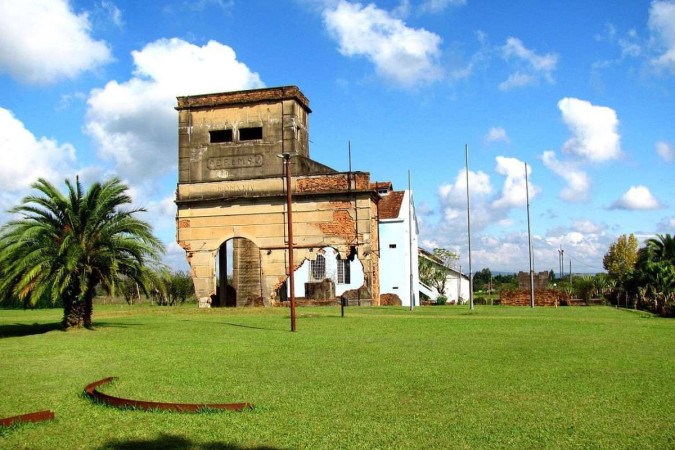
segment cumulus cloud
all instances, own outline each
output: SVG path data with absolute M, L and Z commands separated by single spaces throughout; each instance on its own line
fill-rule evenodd
M 661 207 L 659 202 L 653 195 L 647 187 L 640 185 L 636 186 L 632 186 L 623 194 L 621 198 L 616 201 L 612 204 L 611 209 L 636 210 L 648 210 L 657 209 Z
M 562 118 L 572 133 L 572 137 L 566 141 L 563 147 L 563 152 L 574 154 L 595 162 L 607 161 L 621 157 L 620 136 L 617 130 L 619 122 L 615 111 L 608 107 L 594 105 L 587 101 L 574 98 L 563 98 L 557 103 L 562 114 Z
M 559 161 L 553 151 L 545 151 L 542 156 L 542 161 L 546 167 L 555 173 L 566 181 L 567 185 L 561 192 L 560 197 L 566 201 L 575 202 L 587 200 L 590 187 L 590 180 L 586 172 L 579 168 L 577 164 L 573 162 L 565 162 Z
M 0 166 L 0 191 L 17 193 L 25 190 L 40 177 L 55 183 L 61 182 L 66 176 L 72 172 L 76 157 L 74 147 L 67 143 L 61 144 L 54 140 L 43 137 L 36 137 L 8 110 L 0 107 L 0 154 L 3 162 Z
M 48 84 L 62 79 L 73 78 L 85 71 L 91 70 L 111 61 L 112 57 L 108 45 L 103 41 L 93 39 L 91 35 L 91 26 L 86 13 L 76 14 L 71 10 L 67 0 L 3 0 L 0 4 L 0 70 L 8 73 L 18 81 L 31 84 Z
M 433 233 L 443 235 L 455 229 L 454 233 L 466 226 L 466 170 L 459 170 L 453 183 L 446 183 L 438 187 L 438 194 L 442 216 L 440 228 Z M 472 226 L 476 229 L 481 229 L 493 223 L 493 212 L 486 199 L 493 191 L 489 175 L 481 171 L 469 171 L 469 180 L 471 203 Z
M 235 52 L 228 46 L 212 41 L 200 47 L 179 39 L 159 39 L 147 45 L 141 50 L 132 52 L 135 68 L 132 78 L 125 82 L 111 81 L 102 88 L 93 90 L 89 97 L 85 130 L 94 140 L 100 157 L 114 162 L 118 173 L 124 174 L 132 183 L 164 174 L 176 166 L 176 114 L 175 110 L 176 96 L 263 87 L 260 77 L 236 58 Z
M 508 143 L 510 140 L 505 129 L 502 127 L 492 127 L 485 136 L 484 139 L 485 144 L 489 144 L 497 142 L 503 142 Z
M 648 25 L 660 54 L 652 60 L 652 64 L 658 68 L 665 69 L 675 73 L 675 1 L 653 1 L 650 8 Z
M 541 189 L 531 183 L 526 187 L 525 170 L 525 163 L 515 158 L 512 158 L 500 156 L 496 158 L 497 165 L 495 169 L 497 173 L 506 177 L 501 192 L 500 197 L 492 202 L 492 206 L 496 208 L 509 208 L 526 206 L 527 200 L 527 192 L 528 188 L 530 199 L 534 198 Z M 527 165 L 527 169 L 528 179 L 531 174 L 531 166 Z
M 438 193 L 442 204 L 454 206 L 466 206 L 466 189 L 467 183 L 466 170 L 460 170 L 457 175 L 454 182 L 441 185 L 438 189 Z M 492 192 L 492 188 L 489 175 L 481 171 L 475 172 L 469 170 L 469 183 L 471 196 L 483 196 L 488 195 Z
M 441 72 L 438 62 L 441 39 L 438 35 L 423 29 L 410 28 L 401 20 L 384 10 L 377 8 L 373 3 L 365 6 L 359 3 L 352 3 L 340 0 L 337 4 L 323 11 L 324 22 L 329 32 L 339 44 L 339 52 L 343 55 L 351 57 L 357 56 L 364 57 L 374 64 L 376 71 L 380 76 L 394 84 L 405 87 L 410 87 L 420 83 L 428 83 L 440 78 Z
M 655 144 L 657 154 L 666 162 L 669 163 L 675 161 L 675 146 L 672 144 L 664 141 L 660 141 Z
M 499 85 L 499 89 L 504 91 L 537 83 L 542 79 L 552 84 L 555 80 L 553 75 L 556 69 L 558 59 L 558 55 L 553 53 L 549 53 L 541 55 L 527 48 L 519 38 L 509 37 L 504 45 L 501 49 L 502 56 L 505 60 L 510 61 L 516 65 L 516 71 Z

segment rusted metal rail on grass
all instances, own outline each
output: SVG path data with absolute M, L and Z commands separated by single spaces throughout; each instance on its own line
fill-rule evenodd
M 147 401 L 128 399 L 112 396 L 98 391 L 96 388 L 112 381 L 117 377 L 109 377 L 91 383 L 84 388 L 87 395 L 96 400 L 114 407 L 123 408 L 132 408 L 144 410 L 165 410 L 179 412 L 197 412 L 207 410 L 221 410 L 242 411 L 248 409 L 253 409 L 254 405 L 247 403 L 226 403 L 212 404 L 172 403 Z
M 46 411 L 41 411 L 0 419 L 0 426 L 9 427 L 19 423 L 32 423 L 53 420 L 55 416 L 54 412 L 48 410 L 44 410 Z

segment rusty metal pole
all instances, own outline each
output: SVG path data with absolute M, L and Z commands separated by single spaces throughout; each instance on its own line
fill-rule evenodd
M 289 258 L 288 256 L 289 266 L 290 300 L 291 332 L 296 332 L 295 295 L 294 270 L 293 249 L 293 232 L 292 209 L 291 180 L 291 168 L 290 163 L 291 153 L 283 153 L 284 163 L 286 171 L 286 183 L 287 205 L 287 211 L 288 219 L 287 223 L 288 231 L 288 246 Z

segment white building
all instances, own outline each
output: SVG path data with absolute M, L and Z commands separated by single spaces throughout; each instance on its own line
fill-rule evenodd
M 419 278 L 417 250 L 418 246 L 418 225 L 411 191 L 393 191 L 391 183 L 376 183 L 376 188 L 381 197 L 378 207 L 379 227 L 379 246 L 380 250 L 379 259 L 380 296 L 387 294 L 395 294 L 400 300 L 402 306 L 419 305 Z
M 468 276 L 452 268 L 447 268 L 448 272 L 446 276 L 444 287 L 444 295 L 446 296 L 448 304 L 462 304 L 468 302 L 470 297 L 470 282 Z M 427 296 L 431 301 L 435 301 L 440 294 L 435 287 L 428 286 L 420 282 L 420 292 Z M 442 265 L 442 263 L 430 253 L 420 248 L 419 251 L 419 257 L 429 260 L 434 264 Z

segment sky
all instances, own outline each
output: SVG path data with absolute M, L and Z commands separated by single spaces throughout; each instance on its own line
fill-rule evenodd
M 602 257 L 619 235 L 634 233 L 641 242 L 657 234 L 675 234 L 675 0 L 565 1 L 391 0 L 360 2 L 349 0 L 140 0 L 1 0 L 0 7 L 0 224 L 12 218 L 6 211 L 21 201 L 39 176 L 64 187 L 63 181 L 78 175 L 84 184 L 117 176 L 129 185 L 135 205 L 148 210 L 138 216 L 150 223 L 167 248 L 166 263 L 177 270 L 187 270 L 184 251 L 175 243 L 175 191 L 177 183 L 177 96 L 296 84 L 310 100 L 310 158 L 341 171 L 348 171 L 350 143 L 352 169 L 371 173 L 371 181 L 391 181 L 397 191 L 412 186 L 423 248 L 443 247 L 457 252 L 463 272 L 468 268 L 466 148 L 468 153 L 472 269 L 508 272 L 529 271 L 527 194 L 535 271 L 558 270 L 562 248 L 565 271 L 591 273 L 603 271 Z

